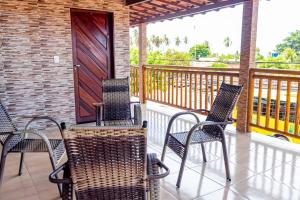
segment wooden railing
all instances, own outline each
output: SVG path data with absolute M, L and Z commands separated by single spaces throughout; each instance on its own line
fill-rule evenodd
M 299 125 L 300 121 L 300 71 L 264 69 L 254 68 L 250 70 L 249 83 L 248 126 L 258 132 L 269 134 L 279 133 L 285 135 L 300 138 L 300 129 Z M 172 106 L 185 109 L 209 109 L 213 101 L 222 82 L 234 84 L 238 84 L 239 76 L 239 69 L 233 68 L 208 68 L 173 66 L 162 66 L 146 65 L 142 67 L 144 84 L 143 89 L 143 99 L 153 101 Z M 138 67 L 131 67 L 131 90 L 133 96 L 139 96 L 139 84 L 140 79 L 139 75 L 140 71 Z M 236 108 L 233 115 L 236 116 Z
M 222 82 L 223 81 L 233 84 L 238 84 L 238 69 L 208 68 L 187 67 L 173 66 L 159 66 L 147 65 L 143 67 L 145 83 L 144 87 L 145 93 L 144 91 L 145 99 L 185 109 L 209 109 L 213 101 Z M 138 95 L 136 87 L 138 82 L 137 76 L 139 71 L 134 66 L 131 70 L 132 79 L 131 80 L 132 93 L 135 97 Z
M 138 97 L 139 95 L 139 77 L 140 79 L 139 74 L 139 66 L 131 66 L 130 69 L 130 83 L 131 95 L 134 96 Z
M 249 85 L 249 108 L 248 122 L 250 126 L 264 130 L 283 134 L 288 136 L 299 137 L 300 107 L 300 71 L 284 70 L 260 69 L 255 68 L 250 70 Z

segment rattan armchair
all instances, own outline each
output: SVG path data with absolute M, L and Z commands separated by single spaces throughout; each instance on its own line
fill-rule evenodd
M 102 85 L 103 103 L 96 103 L 92 104 L 96 107 L 96 126 L 123 126 L 142 125 L 142 117 L 140 103 L 138 102 L 130 102 L 130 93 L 129 78 L 125 78 L 121 79 L 110 79 L 102 81 Z M 133 107 L 133 117 L 132 114 L 132 105 Z
M 54 183 L 63 183 L 63 200 L 69 200 L 73 199 L 73 187 L 75 191 L 76 199 L 85 200 L 125 200 L 134 199 L 139 200 L 148 199 L 159 200 L 159 179 L 169 175 L 169 169 L 161 162 L 157 159 L 156 154 L 146 154 L 146 129 L 140 126 L 122 127 L 111 127 L 105 126 L 103 127 L 77 127 L 71 128 L 63 132 L 63 135 L 67 151 L 68 158 L 68 162 L 52 173 L 49 177 L 50 181 Z M 54 178 L 62 171 L 64 175 L 62 179 Z M 160 174 L 160 168 L 163 168 L 165 172 Z
M 223 153 L 227 180 L 231 181 L 230 175 L 226 145 L 225 137 L 224 132 L 227 124 L 231 124 L 234 122 L 229 118 L 231 118 L 232 112 L 240 93 L 243 87 L 222 83 L 220 87 L 219 91 L 211 107 L 210 111 L 203 109 L 185 112 L 181 112 L 174 115 L 170 120 L 168 126 L 161 159 L 163 162 L 167 147 L 168 147 L 180 157 L 182 161 L 176 185 L 179 189 L 180 186 L 185 164 L 188 154 L 189 146 L 195 144 L 201 144 L 202 153 L 203 157 L 203 161 L 206 162 L 206 156 L 205 152 L 204 143 L 217 141 L 222 143 Z M 181 132 L 177 133 L 171 133 L 172 124 L 178 117 L 183 115 L 192 115 L 196 120 L 196 124 L 188 131 Z M 206 121 L 201 122 L 197 116 L 194 112 L 207 112 L 208 114 Z
M 22 175 L 22 169 L 24 160 L 25 152 L 48 152 L 53 170 L 57 168 L 60 160 L 63 156 L 65 152 L 64 144 L 62 139 L 48 139 L 45 134 L 37 130 L 31 129 L 32 123 L 38 121 L 49 121 L 57 126 L 61 134 L 62 132 L 62 127 L 60 126 L 65 126 L 63 122 L 60 124 L 55 120 L 48 116 L 19 116 L 29 119 L 29 121 L 25 126 L 24 130 L 18 130 L 12 120 L 4 106 L 0 100 L 0 143 L 2 146 L 1 158 L 0 163 L 0 187 L 3 179 L 6 158 L 9 153 L 21 153 L 21 156 L 18 175 Z M 60 185 L 58 185 L 59 190 L 61 193 Z

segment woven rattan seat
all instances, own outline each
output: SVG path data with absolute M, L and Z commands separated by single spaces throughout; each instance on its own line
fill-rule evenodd
M 18 152 L 22 151 L 31 152 L 48 152 L 48 147 L 46 143 L 41 139 L 24 139 L 19 142 L 11 149 L 9 150 L 12 152 Z M 63 140 L 59 139 L 50 139 L 49 141 L 51 146 L 53 150 L 55 150 L 64 146 Z
M 203 143 L 209 142 L 213 142 L 217 141 L 222 143 L 227 180 L 230 180 L 230 173 L 228 163 L 227 152 L 224 131 L 227 124 L 234 123 L 228 119 L 230 119 L 232 112 L 240 93 L 242 89 L 242 86 L 238 86 L 226 84 L 223 82 L 220 87 L 217 95 L 211 107 L 211 110 L 209 111 L 203 109 L 175 114 L 170 120 L 168 126 L 166 135 L 164 145 L 162 156 L 162 162 L 164 159 L 167 147 L 168 147 L 179 156 L 182 160 L 180 169 L 176 185 L 178 187 L 180 187 L 182 176 L 187 156 L 189 145 L 200 144 L 201 146 L 203 157 L 204 162 L 206 162 L 206 158 L 205 151 Z M 196 120 L 196 124 L 188 131 L 173 133 L 170 132 L 172 127 L 173 122 L 181 115 L 190 115 L 194 116 Z M 200 122 L 199 117 L 193 112 L 202 112 L 204 111 L 208 113 L 208 115 L 205 122 Z
M 215 137 L 215 136 L 205 132 L 201 130 L 196 130 L 192 136 L 189 144 L 195 144 L 208 142 L 212 141 L 221 140 L 221 138 Z M 181 132 L 172 134 L 171 137 L 178 141 L 180 144 L 185 145 L 186 145 L 187 135 L 188 137 L 188 131 L 184 132 Z
M 155 200 L 159 200 L 159 178 L 162 178 L 169 174 L 169 169 L 162 163 L 158 160 L 155 154 L 146 154 L 146 129 L 140 126 L 120 127 L 112 127 L 104 126 L 102 127 L 74 127 L 64 131 L 63 135 L 67 151 L 68 158 L 68 162 L 55 171 L 50 176 L 50 181 L 57 183 L 63 183 L 63 200 L 69 200 L 73 198 L 73 187 L 75 191 L 76 199 L 81 200 L 127 200 L 131 199 L 140 200 L 150 199 Z M 64 170 L 64 179 L 58 179 L 54 176 Z M 160 174 L 159 168 L 163 168 L 167 171 L 163 174 Z M 149 191 L 148 196 L 146 191 Z
M 141 108 L 139 102 L 130 102 L 130 89 L 129 78 L 125 78 L 121 79 L 110 79 L 102 81 L 102 85 L 103 103 L 96 103 L 92 104 L 96 107 L 96 126 L 112 126 L 123 125 L 127 126 L 131 125 L 142 125 L 142 119 Z
M 46 116 L 33 116 L 29 118 L 29 121 L 26 125 L 23 131 L 18 130 L 12 121 L 12 120 L 1 101 L 0 102 L 0 142 L 3 146 L 1 154 L 0 171 L 0 187 L 2 182 L 4 171 L 6 158 L 9 153 L 21 153 L 21 156 L 19 170 L 19 175 L 23 174 L 22 173 L 22 168 L 24 160 L 25 152 L 48 152 L 48 153 L 52 167 L 55 170 L 57 167 L 61 158 L 62 158 L 65 152 L 64 144 L 62 139 L 48 139 L 46 135 L 39 131 L 33 129 L 29 129 L 33 121 L 34 122 L 44 120 L 49 121 L 53 123 L 58 126 L 60 133 L 62 133 L 61 127 L 53 118 Z M 59 190 L 61 193 L 60 185 L 58 185 Z M 61 125 L 65 125 L 62 122 Z

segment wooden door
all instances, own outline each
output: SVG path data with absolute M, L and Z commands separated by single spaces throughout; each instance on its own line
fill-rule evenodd
M 113 65 L 112 40 L 113 42 L 112 33 L 112 14 L 103 12 L 80 10 L 71 9 L 72 46 L 73 50 L 73 63 L 75 94 L 75 99 L 76 119 L 77 123 L 82 123 L 95 121 L 95 107 L 91 104 L 102 101 L 101 81 L 104 79 L 113 78 Z

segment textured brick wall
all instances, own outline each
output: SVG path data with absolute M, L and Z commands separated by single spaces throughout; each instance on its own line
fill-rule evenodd
M 75 8 L 106 11 L 114 12 L 114 41 L 115 63 L 115 73 L 117 77 L 129 76 L 129 19 L 128 10 L 125 6 L 124 0 L 26 0 L 22 1 L 18 0 L 0 0 L 0 98 L 14 116 L 18 114 L 42 114 L 54 116 L 60 119 L 71 123 L 75 122 L 74 88 L 73 83 L 72 52 L 71 36 L 70 13 L 70 8 Z M 56 65 L 53 61 L 54 54 L 60 56 L 60 63 Z

